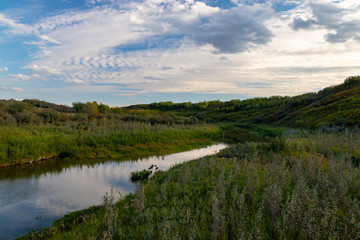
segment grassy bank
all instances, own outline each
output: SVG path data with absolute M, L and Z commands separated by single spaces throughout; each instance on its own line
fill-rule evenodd
M 359 130 L 332 132 L 318 130 L 314 132 L 306 131 L 294 131 L 282 137 L 263 143 L 250 143 L 238 144 L 213 156 L 200 159 L 174 166 L 167 172 L 158 172 L 151 178 L 138 187 L 135 193 L 126 196 L 117 201 L 117 195 L 112 193 L 104 197 L 104 205 L 81 212 L 73 213 L 56 222 L 53 227 L 36 234 L 28 235 L 26 239 L 194 239 L 360 239 L 360 174 L 357 160 L 359 156 L 360 135 Z
M 118 122 L 115 124 L 105 126 L 101 125 L 96 125 L 84 128 L 80 128 L 71 126 L 57 126 L 51 125 L 14 127 L 10 126 L 0 126 L 0 166 L 7 166 L 39 161 L 54 157 L 67 158 L 74 159 L 115 158 L 131 156 L 139 157 L 151 154 L 164 154 L 169 152 L 180 151 L 184 149 L 189 149 L 190 145 L 194 147 L 203 145 L 212 141 L 221 139 L 221 134 L 220 129 L 214 126 L 206 125 L 196 125 L 192 126 L 178 125 L 169 126 L 165 125 L 152 125 L 148 123 L 134 122 Z
M 278 126 L 251 124 L 233 123 L 230 122 L 226 123 L 219 123 L 218 125 L 221 129 L 223 133 L 224 142 L 233 143 L 257 142 L 268 141 L 275 137 L 280 137 L 285 132 L 291 130 L 291 128 Z

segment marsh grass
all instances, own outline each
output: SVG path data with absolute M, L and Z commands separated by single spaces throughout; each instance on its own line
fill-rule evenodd
M 71 125 L 67 126 L 26 126 L 20 127 L 0 126 L 0 166 L 16 165 L 26 163 L 40 161 L 55 157 L 75 159 L 93 159 L 123 157 L 131 154 L 137 156 L 145 155 L 146 152 L 157 154 L 163 147 L 169 151 L 178 145 L 180 147 L 191 139 L 194 143 L 204 141 L 210 142 L 214 140 L 221 140 L 221 135 L 220 131 L 217 127 L 206 125 L 196 126 L 191 126 L 175 125 L 171 126 L 163 125 L 152 125 L 147 123 L 135 122 L 120 122 L 118 124 L 100 125 L 89 126 L 86 130 Z

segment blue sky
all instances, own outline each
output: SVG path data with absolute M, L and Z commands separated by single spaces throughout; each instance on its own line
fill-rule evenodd
M 347 76 L 359 75 L 360 61 L 360 4 L 358 0 L 254 0 L 166 0 L 16 0 L 0 0 L 0 99 L 18 99 L 35 98 L 61 104 L 69 104 L 76 101 L 96 101 L 116 106 L 163 101 L 183 102 L 190 101 L 243 99 L 251 97 L 281 95 L 295 95 L 319 90 L 328 86 L 341 83 Z

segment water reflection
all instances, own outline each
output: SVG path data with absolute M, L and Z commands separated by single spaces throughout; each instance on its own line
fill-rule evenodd
M 152 164 L 157 165 L 160 170 L 166 170 L 172 165 L 214 153 L 226 147 L 226 144 L 216 144 L 208 147 L 185 152 L 168 155 L 161 157 L 151 157 L 135 161 L 122 161 L 82 162 L 74 164 L 72 161 L 53 160 L 44 164 L 35 164 L 30 166 L 9 168 L 10 169 L 0 169 L 0 239 L 12 239 L 13 237 L 22 235 L 31 229 L 35 229 L 51 225 L 54 220 L 70 212 L 86 208 L 92 205 L 96 205 L 101 203 L 101 197 L 114 186 L 114 191 L 120 191 L 123 195 L 134 191 L 135 185 L 129 181 L 131 172 L 147 168 Z

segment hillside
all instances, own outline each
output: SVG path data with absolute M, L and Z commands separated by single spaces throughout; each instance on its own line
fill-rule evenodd
M 317 127 L 327 125 L 353 126 L 355 125 L 360 126 L 360 76 L 347 78 L 343 84 L 323 89 L 316 94 L 306 94 L 299 96 L 293 98 L 293 102 L 280 109 L 270 116 L 269 117 L 266 122 L 270 123 L 274 123 L 278 125 L 287 125 L 297 127 Z
M 255 98 L 244 100 L 233 100 L 225 102 L 217 101 L 202 102 L 193 104 L 191 103 L 181 103 L 163 102 L 146 105 L 137 105 L 128 107 L 124 109 L 138 110 L 143 109 L 158 110 L 163 113 L 171 113 L 182 116 L 195 116 L 199 121 L 214 122 L 226 122 L 230 121 L 239 123 L 256 124 L 268 124 L 278 126 L 301 127 L 308 127 L 315 128 L 323 126 L 331 126 L 335 125 L 346 126 L 360 126 L 360 86 L 360 76 L 354 76 L 346 79 L 343 84 L 329 87 L 322 90 L 316 93 L 308 93 L 292 97 L 285 97 L 275 96 L 267 98 Z
M 329 87 L 315 93 L 308 93 L 293 97 L 283 96 L 276 96 L 265 98 L 254 98 L 243 100 L 234 100 L 222 102 L 218 100 L 195 103 L 187 102 L 183 103 L 163 102 L 148 104 L 134 105 L 126 107 L 110 107 L 102 103 L 92 102 L 83 103 L 75 102 L 72 107 L 64 106 L 33 99 L 27 99 L 22 101 L 8 100 L 0 100 L 0 125 L 38 125 L 49 124 L 62 125 L 71 123 L 85 128 L 90 122 L 112 121 L 116 120 L 135 122 L 147 122 L 151 124 L 163 124 L 167 125 L 180 124 L 192 125 L 202 123 L 208 123 L 231 122 L 253 124 L 268 124 L 278 126 L 301 127 L 315 127 L 338 125 L 349 126 L 360 125 L 360 76 L 346 78 L 343 84 Z

